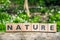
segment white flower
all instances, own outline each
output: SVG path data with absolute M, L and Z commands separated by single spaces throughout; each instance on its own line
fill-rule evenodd
M 19 13 L 22 13 L 24 11 L 19 10 Z
M 11 3 L 10 0 L 7 0 L 7 2 Z
M 16 14 L 15 17 L 17 16 Z
M 13 20 L 9 21 L 12 22 L 13 22 Z
M 19 19 L 23 21 L 22 17 L 21 19 L 20 17 Z
M 3 23 L 5 24 L 6 23 L 3 19 Z
M 57 12 L 60 13 L 60 11 Z
M 12 16 L 12 18 L 17 18 L 14 16 Z
M 54 21 L 53 21 L 54 23 L 56 22 Z
M 17 19 L 20 19 L 18 16 Z
M 1 1 L 4 2 L 3 0 Z
M 43 8 L 42 6 L 41 8 Z
M 25 21 L 25 23 L 28 23 L 28 21 Z
M 51 12 L 54 12 L 54 9 L 52 9 Z
M 2 5 L 1 8 L 4 8 Z
M 49 15 L 52 15 L 52 13 L 49 13 Z
M 31 19 L 28 20 L 31 21 Z

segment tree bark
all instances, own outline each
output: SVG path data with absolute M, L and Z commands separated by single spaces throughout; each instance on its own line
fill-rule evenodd
M 25 0 L 24 4 L 24 8 L 28 16 L 30 17 L 30 14 L 28 4 L 28 0 Z

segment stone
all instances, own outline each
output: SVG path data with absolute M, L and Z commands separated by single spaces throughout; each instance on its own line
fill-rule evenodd
M 19 32 L 15 33 L 0 33 L 0 40 L 60 40 L 60 32 L 54 33 L 46 33 L 34 32 Z

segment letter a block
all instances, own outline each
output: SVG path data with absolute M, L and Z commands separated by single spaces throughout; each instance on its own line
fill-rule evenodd
M 22 23 L 15 23 L 14 27 L 14 31 L 22 31 Z

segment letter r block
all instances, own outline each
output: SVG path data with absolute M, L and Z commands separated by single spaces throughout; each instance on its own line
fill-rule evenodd
M 47 28 L 48 30 L 47 25 L 48 24 L 40 23 L 40 24 L 39 28 L 40 26 L 40 31 L 43 32 L 47 32 Z

